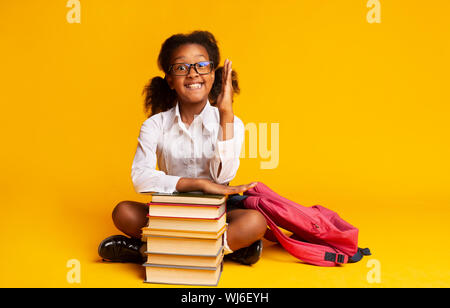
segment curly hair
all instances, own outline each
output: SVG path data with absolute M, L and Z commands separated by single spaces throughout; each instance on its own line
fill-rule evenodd
M 215 71 L 215 79 L 211 90 L 208 96 L 211 105 L 215 106 L 222 87 L 222 77 L 223 67 L 217 67 L 220 60 L 220 54 L 216 39 L 209 31 L 194 31 L 188 34 L 175 34 L 168 38 L 162 45 L 158 58 L 158 66 L 166 75 L 169 74 L 170 61 L 173 53 L 178 47 L 187 44 L 198 44 L 204 47 L 208 53 L 209 59 L 214 63 Z M 151 79 L 144 89 L 142 94 L 145 96 L 144 105 L 145 112 L 149 117 L 160 112 L 166 111 L 175 106 L 177 101 L 177 95 L 175 90 L 170 89 L 166 79 L 158 76 Z M 238 83 L 237 73 L 233 69 L 232 74 L 232 78 L 233 94 L 239 94 L 240 90 Z

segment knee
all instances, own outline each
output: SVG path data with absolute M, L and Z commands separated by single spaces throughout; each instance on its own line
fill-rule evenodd
M 248 231 L 252 234 L 253 234 L 256 239 L 259 239 L 263 237 L 267 229 L 267 224 L 266 220 L 263 215 L 259 212 L 255 210 L 250 210 L 247 217 L 246 222 L 248 229 Z
M 128 220 L 127 219 L 130 215 L 131 208 L 131 204 L 127 201 L 122 201 L 117 204 L 113 210 L 112 214 L 112 218 L 115 225 L 118 227 L 123 224 L 124 220 Z

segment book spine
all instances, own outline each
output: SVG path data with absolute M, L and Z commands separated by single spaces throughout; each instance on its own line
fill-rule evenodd
M 225 210 L 219 217 L 213 218 L 204 218 L 186 217 L 178 217 L 160 216 L 156 216 L 148 214 L 147 215 L 148 218 L 167 219 L 173 219 L 192 220 L 196 221 L 201 220 L 208 220 L 212 221 L 221 219 L 226 213 Z
M 171 203 L 153 202 L 148 202 L 147 205 L 150 206 L 155 205 L 168 206 L 187 207 L 213 207 L 217 208 L 221 207 L 224 203 L 215 205 L 216 204 L 201 204 L 183 203 Z

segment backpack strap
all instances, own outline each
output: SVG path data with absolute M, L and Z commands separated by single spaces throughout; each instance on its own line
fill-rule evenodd
M 364 256 L 370 256 L 371 254 L 370 249 L 368 248 L 358 248 L 357 253 L 351 257 L 350 257 L 348 262 L 351 263 L 355 263 L 360 261 L 363 257 Z
M 266 219 L 271 231 L 281 245 L 293 256 L 307 263 L 320 266 L 336 266 L 340 264 L 348 263 L 349 259 L 347 255 L 339 253 L 337 250 L 330 247 L 317 244 L 314 244 L 296 240 L 285 235 L 273 221 L 268 214 L 260 207 L 259 202 L 261 197 L 252 196 L 245 200 L 252 203 L 252 207 L 260 212 Z
M 327 261 L 336 262 L 334 263 L 342 264 L 346 263 L 345 261 L 349 262 L 349 259 L 346 260 L 346 255 L 329 252 L 325 252 L 324 260 Z
M 369 248 L 357 248 L 355 253 L 352 257 L 356 247 L 353 245 L 351 251 L 347 254 L 334 247 L 330 246 L 325 243 L 322 245 L 317 242 L 312 243 L 303 240 L 294 234 L 290 237 L 286 236 L 272 219 L 277 219 L 276 210 L 279 207 L 274 203 L 278 202 L 290 204 L 296 204 L 291 201 L 278 195 L 265 185 L 261 183 L 245 192 L 244 195 L 249 197 L 243 200 L 244 207 L 259 211 L 265 218 L 269 227 L 264 236 L 267 240 L 278 242 L 293 256 L 307 263 L 322 266 L 335 266 L 346 263 L 354 263 L 360 261 L 364 255 L 371 255 Z

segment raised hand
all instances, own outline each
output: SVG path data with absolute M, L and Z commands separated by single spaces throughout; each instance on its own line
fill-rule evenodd
M 224 65 L 222 75 L 222 88 L 220 93 L 217 99 L 217 107 L 220 112 L 231 112 L 233 111 L 232 107 L 233 97 L 232 74 L 232 62 L 228 59 L 226 59 Z

